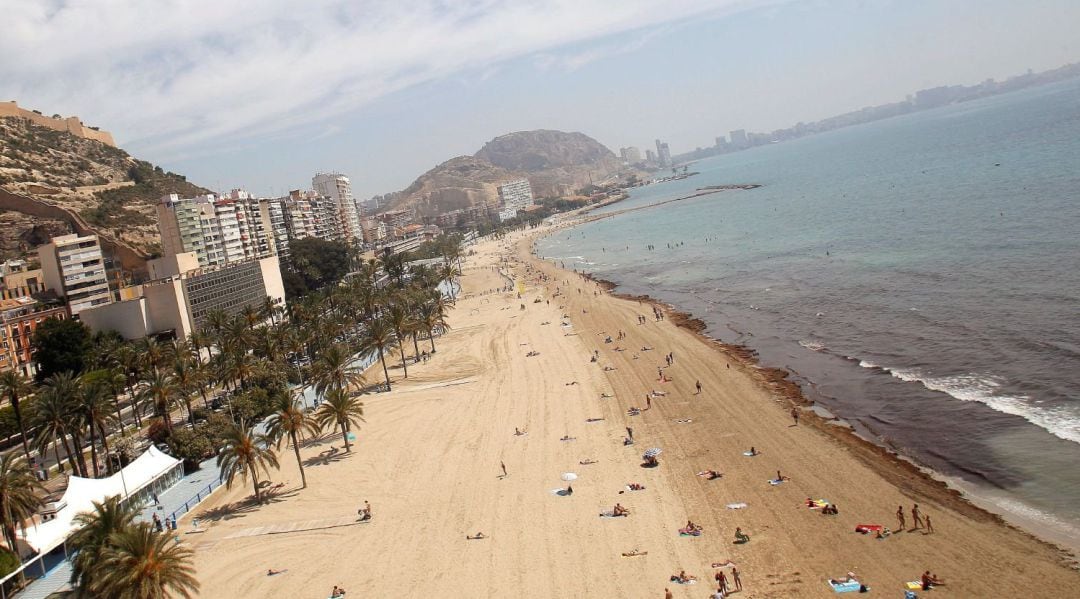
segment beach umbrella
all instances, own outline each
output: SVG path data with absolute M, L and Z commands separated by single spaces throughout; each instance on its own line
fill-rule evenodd
M 663 450 L 654 447 L 654 448 L 647 449 L 643 455 L 643 459 L 654 458 L 661 454 Z
M 561 475 L 561 479 L 564 481 L 570 482 L 575 480 L 579 477 L 575 473 L 571 472 L 566 472 Z

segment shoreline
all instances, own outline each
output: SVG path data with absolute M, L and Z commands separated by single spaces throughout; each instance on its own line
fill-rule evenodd
M 825 417 L 813 409 L 803 410 L 802 416 L 820 432 L 849 448 L 860 461 L 898 488 L 947 505 L 959 513 L 979 521 L 988 521 L 1017 532 L 1059 553 L 1062 563 L 1073 569 L 1080 569 L 1080 541 L 1055 535 L 1050 525 L 1000 508 L 991 499 L 979 497 L 976 485 L 941 473 L 921 463 L 915 458 L 896 451 L 858 432 L 845 418 L 824 407 L 831 417 Z M 535 253 L 535 244 L 540 238 L 557 232 L 553 230 L 533 235 L 528 239 L 530 255 L 537 261 L 544 262 L 565 273 L 579 276 L 600 286 L 610 296 L 621 300 L 648 304 L 662 309 L 677 327 L 685 329 L 707 346 L 742 366 L 746 374 L 765 390 L 792 406 L 815 408 L 817 403 L 807 397 L 798 383 L 787 378 L 793 373 L 784 368 L 762 364 L 757 351 L 745 345 L 724 342 L 707 334 L 708 324 L 688 311 L 648 295 L 638 295 L 618 292 L 618 283 L 587 273 L 561 267 Z M 571 228 L 605 217 L 732 189 L 745 189 L 740 186 L 723 186 L 723 188 L 689 196 L 569 222 L 564 222 L 560 228 Z

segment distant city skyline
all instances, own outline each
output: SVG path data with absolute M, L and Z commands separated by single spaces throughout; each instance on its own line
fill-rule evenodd
M 1003 0 L 835 2 L 722 1 L 535 3 L 526 7 L 501 4 L 376 3 L 361 10 L 334 0 L 302 11 L 288 2 L 169 8 L 122 0 L 102 7 L 59 3 L 50 7 L 0 0 L 11 33 L 0 41 L 0 98 L 48 113 L 74 114 L 113 133 L 122 148 L 217 191 L 241 187 L 262 195 L 280 195 L 309 184 L 311 172 L 336 171 L 348 176 L 358 199 L 398 190 L 444 159 L 477 151 L 484 142 L 509 131 L 545 128 L 585 132 L 617 153 L 622 146 L 647 150 L 660 138 L 677 156 L 737 130 L 766 132 L 900 99 L 920 89 L 1006 78 L 1030 69 L 1041 71 L 1080 60 L 1073 24 L 1080 21 L 1080 4 L 1059 0 L 1014 3 Z

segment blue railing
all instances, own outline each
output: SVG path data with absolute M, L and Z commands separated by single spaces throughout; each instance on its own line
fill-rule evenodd
M 183 506 L 174 511 L 166 518 L 166 522 L 172 521 L 182 516 L 198 505 L 204 499 L 209 496 L 214 489 L 223 485 L 222 481 L 219 479 L 210 482 L 206 487 L 201 490 L 194 496 L 184 502 Z

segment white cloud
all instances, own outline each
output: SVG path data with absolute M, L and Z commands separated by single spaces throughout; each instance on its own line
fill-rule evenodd
M 508 59 L 540 53 L 553 53 L 568 45 L 707 15 L 723 14 L 761 3 L 748 0 L 425 0 L 421 1 L 277 0 L 40 0 L 0 0 L 0 12 L 5 18 L 5 35 L 0 37 L 0 99 L 11 99 L 49 113 L 78 114 L 88 122 L 112 130 L 126 146 L 175 155 L 198 153 L 197 146 L 230 137 L 253 138 L 317 123 L 322 133 L 330 119 L 400 89 L 470 70 L 491 72 Z M 559 67 L 576 68 L 602 56 L 630 51 L 646 38 L 640 37 L 628 44 L 608 44 L 550 59 Z

